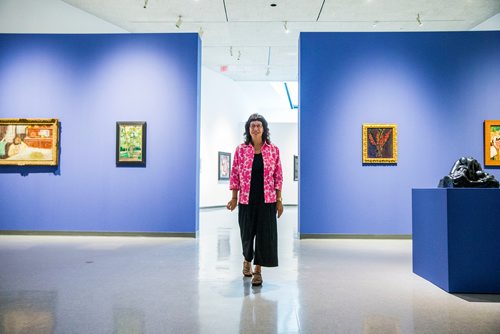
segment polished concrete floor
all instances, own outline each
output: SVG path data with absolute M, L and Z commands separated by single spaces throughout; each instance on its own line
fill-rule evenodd
M 82 237 L 0 236 L 0 333 L 496 333 L 500 333 L 500 295 L 457 295 L 449 294 L 412 273 L 410 240 L 296 240 L 297 208 L 285 207 L 286 212 L 279 221 L 279 245 L 280 267 L 263 269 L 264 285 L 253 289 L 249 279 L 241 276 L 242 261 L 236 211 L 232 213 L 222 209 L 202 210 L 200 216 L 199 239 L 124 237 Z

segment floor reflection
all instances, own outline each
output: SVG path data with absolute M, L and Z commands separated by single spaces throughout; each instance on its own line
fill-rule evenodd
M 114 327 L 113 334 L 140 334 L 145 333 L 145 316 L 144 312 L 139 309 L 135 308 L 114 308 L 113 313 Z
M 224 228 L 222 227 L 217 229 L 217 260 L 220 261 L 226 261 L 230 256 L 231 252 L 230 237 L 231 229 L 229 228 Z
M 0 333 L 17 334 L 28 333 L 49 334 L 54 332 L 55 326 L 55 313 L 57 297 L 57 293 L 53 291 L 0 291 Z
M 402 333 L 400 327 L 399 320 L 395 318 L 374 314 L 376 315 L 370 315 L 365 318 L 363 324 L 363 329 L 362 334 L 377 334 L 381 333 L 388 334 L 397 334 Z
M 242 273 L 243 258 L 236 210 L 232 213 L 220 210 L 205 210 L 200 223 L 199 258 L 200 325 L 201 333 L 299 333 L 299 328 L 297 320 L 297 302 L 298 298 L 297 281 L 297 258 L 299 241 L 296 237 L 297 222 L 296 217 L 297 210 L 293 208 L 286 211 L 279 220 L 278 229 L 279 243 L 278 241 L 279 268 L 263 268 L 262 272 L 264 282 L 262 287 L 251 287 L 251 278 L 243 278 Z M 213 319 L 224 317 L 224 322 L 215 323 Z
M 271 334 L 278 333 L 278 302 L 273 300 L 269 300 L 263 297 L 261 293 L 261 287 L 251 287 L 251 279 L 245 279 L 244 286 L 245 296 L 242 301 L 240 320 L 239 333 L 246 333 L 250 334 L 257 333 L 266 333 Z

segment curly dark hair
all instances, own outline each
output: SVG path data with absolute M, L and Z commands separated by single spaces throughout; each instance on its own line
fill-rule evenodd
M 251 115 L 250 116 L 245 124 L 245 130 L 244 135 L 245 139 L 244 143 L 248 145 L 248 144 L 252 143 L 252 139 L 250 133 L 250 123 L 254 121 L 259 121 L 262 123 L 263 127 L 263 131 L 262 138 L 263 142 L 270 144 L 271 142 L 270 138 L 270 134 L 267 121 L 265 119 L 262 115 L 256 113 Z

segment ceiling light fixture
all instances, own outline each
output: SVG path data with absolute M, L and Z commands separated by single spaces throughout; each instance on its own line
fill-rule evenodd
M 377 27 L 378 23 L 378 21 L 374 21 L 372 25 L 373 28 Z
M 271 7 L 275 7 L 278 5 L 275 3 L 271 3 L 270 5 Z
M 233 48 L 231 45 L 229 51 L 231 58 L 233 55 Z
M 202 27 L 200 26 L 198 33 L 199 33 L 200 38 L 203 37 L 204 32 Z
M 143 8 L 147 8 L 148 2 L 148 0 L 145 0 Z
M 419 26 L 421 27 L 423 24 L 421 20 L 420 14 L 418 13 L 416 18 L 416 22 L 417 21 Z
M 287 21 L 284 21 L 284 25 L 283 25 L 285 32 L 285 33 L 289 33 L 290 32 L 289 28 L 288 30 Z
M 180 28 L 182 24 L 183 20 L 182 22 L 182 17 L 183 16 L 179 15 L 175 25 L 177 28 Z
M 241 51 L 238 51 L 238 55 L 237 60 L 239 61 L 241 57 Z
M 270 70 L 268 67 L 267 70 L 265 74 L 267 76 L 271 75 L 270 74 Z

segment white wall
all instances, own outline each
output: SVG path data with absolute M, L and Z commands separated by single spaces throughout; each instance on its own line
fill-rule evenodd
M 229 181 L 218 181 L 218 151 L 229 152 L 232 159 L 235 149 L 243 140 L 243 128 L 239 124 L 246 120 L 250 114 L 254 112 L 239 86 L 232 80 L 203 66 L 202 71 L 201 115 L 200 144 L 200 207 L 204 207 L 225 205 L 231 197 L 229 189 Z
M 282 194 L 284 205 L 298 205 L 298 181 L 293 181 L 293 156 L 298 154 L 298 128 L 296 123 L 278 123 L 270 122 L 269 127 L 271 135 L 271 140 L 273 144 L 277 145 L 280 150 L 280 154 L 283 170 L 283 176 L 284 180 Z
M 0 32 L 3 33 L 122 33 L 127 31 L 59 0 L 0 0 Z
M 286 93 L 283 82 L 238 82 L 239 85 L 248 97 L 255 109 L 266 118 L 269 123 L 279 122 L 292 123 L 298 123 L 298 109 L 290 109 L 290 105 Z
M 284 175 L 283 196 L 284 204 L 298 205 L 298 187 L 297 182 L 293 180 L 293 156 L 298 154 L 298 145 L 297 111 L 289 108 L 288 101 L 278 97 L 272 86 L 267 82 L 235 82 L 228 78 L 207 68 L 202 68 L 202 78 L 200 152 L 200 206 L 205 207 L 225 205 L 230 200 L 229 181 L 218 181 L 218 151 L 229 152 L 233 158 L 236 146 L 243 142 L 244 125 L 249 116 L 256 112 L 262 114 L 268 121 L 271 134 L 271 139 L 280 149 Z
M 498 13 L 487 20 L 478 25 L 472 29 L 471 30 L 475 31 L 494 30 L 500 30 L 500 13 Z

